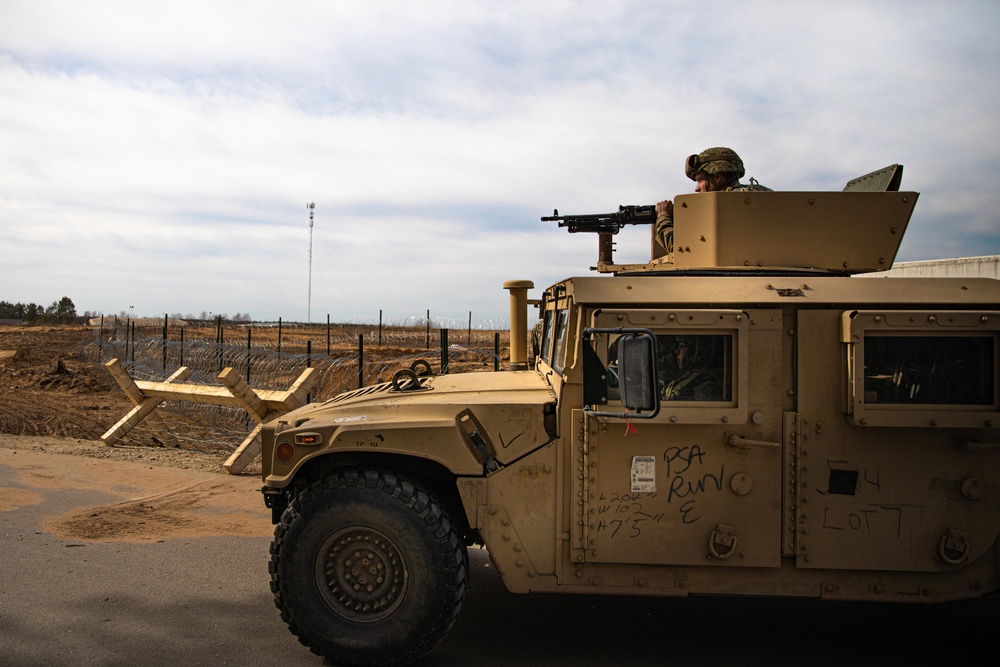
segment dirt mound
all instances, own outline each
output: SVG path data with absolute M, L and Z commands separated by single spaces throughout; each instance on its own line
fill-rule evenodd
M 166 539 L 218 534 L 253 537 L 270 535 L 271 530 L 269 522 L 263 520 L 264 513 L 258 494 L 254 494 L 252 508 L 233 506 L 234 500 L 245 500 L 232 495 L 237 492 L 231 478 L 221 476 L 215 479 L 197 482 L 150 497 L 86 509 L 54 520 L 45 525 L 45 530 L 65 539 L 76 539 L 88 541 L 125 541 L 150 542 Z M 244 489 L 238 489 L 244 497 Z
M 225 475 L 216 463 L 213 468 L 181 464 L 182 458 L 170 459 L 166 453 L 208 463 L 209 456 L 191 452 L 142 448 L 111 448 L 98 443 L 77 443 L 64 439 L 0 435 L 0 468 L 5 471 L 6 486 L 0 486 L 0 511 L 11 511 L 48 502 L 53 496 L 80 491 L 107 497 L 102 505 L 75 509 L 71 513 L 47 518 L 42 529 L 65 540 L 89 543 L 115 541 L 150 542 L 210 535 L 263 536 L 271 534 L 270 512 L 265 509 L 259 491 L 259 481 L 253 477 Z M 107 453 L 103 458 L 89 455 Z
M 91 330 L 83 327 L 35 327 L 5 326 L 0 328 L 0 366 L 0 433 L 70 437 L 96 439 L 131 407 L 127 398 L 112 386 L 110 380 L 100 377 L 103 370 L 84 357 L 83 348 L 92 336 Z

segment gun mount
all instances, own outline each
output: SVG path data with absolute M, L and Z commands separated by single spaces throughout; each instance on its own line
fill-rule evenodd
M 567 228 L 568 232 L 573 233 L 585 232 L 617 234 L 625 225 L 652 224 L 656 219 L 655 205 L 620 205 L 618 212 L 604 214 L 560 215 L 556 208 L 551 216 L 542 216 L 541 221 L 558 221 L 558 226 Z
M 916 203 L 918 192 L 898 192 L 903 166 L 896 164 L 849 181 L 842 192 L 817 192 L 729 191 L 685 194 L 675 197 L 672 222 L 673 246 L 667 249 L 658 243 L 656 225 L 651 230 L 650 261 L 643 264 L 617 264 L 614 260 L 614 236 L 626 225 L 656 223 L 655 206 L 619 206 L 619 213 L 546 216 L 541 221 L 557 221 L 570 232 L 595 232 L 599 234 L 598 264 L 591 269 L 602 273 L 665 272 L 710 273 L 737 272 L 812 273 L 846 275 L 886 270 L 891 267 Z
M 565 216 L 557 219 L 571 231 L 595 231 L 600 234 L 597 272 L 610 273 L 722 270 L 730 271 L 765 270 L 850 274 L 879 271 L 891 268 L 918 197 L 916 192 L 735 192 L 686 193 L 675 198 L 672 253 L 659 245 L 651 233 L 651 253 L 649 262 L 644 264 L 615 264 L 613 236 L 624 224 L 642 224 L 638 218 L 633 222 L 623 222 L 607 216 Z

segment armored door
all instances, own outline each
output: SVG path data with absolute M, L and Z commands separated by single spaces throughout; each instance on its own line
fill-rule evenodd
M 657 377 L 661 399 L 659 414 L 651 419 L 594 416 L 614 411 L 618 399 L 614 334 L 596 340 L 592 348 L 607 370 L 607 395 L 596 399 L 600 404 L 575 414 L 576 489 L 579 501 L 573 535 L 588 562 L 775 567 L 781 558 L 783 336 L 780 310 L 691 310 L 615 311 L 600 311 L 594 318 L 594 328 L 632 327 L 650 330 L 657 340 Z

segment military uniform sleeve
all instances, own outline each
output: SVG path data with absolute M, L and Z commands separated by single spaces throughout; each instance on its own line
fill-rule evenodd
M 667 213 L 661 213 L 657 218 L 655 224 L 655 229 L 654 238 L 668 253 L 673 253 L 673 223 L 672 216 Z

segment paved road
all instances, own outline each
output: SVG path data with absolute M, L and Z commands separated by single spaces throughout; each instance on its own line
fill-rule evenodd
M 222 536 L 168 539 L 152 543 L 74 541 L 60 538 L 41 529 L 53 516 L 120 500 L 122 495 L 82 485 L 29 488 L 20 468 L 27 456 L 12 464 L 9 457 L 0 466 L 0 665 L 147 665 L 151 667 L 187 665 L 322 665 L 323 661 L 298 644 L 278 617 L 265 581 L 268 538 Z M 688 600 L 609 598 L 582 596 L 517 596 L 507 593 L 484 553 L 475 550 L 466 606 L 454 630 L 422 665 L 429 667 L 468 665 L 612 665 L 649 664 L 802 665 L 930 664 L 937 659 L 985 664 L 975 657 L 982 651 L 994 652 L 994 634 L 1000 626 L 1000 598 L 931 607 L 853 604 L 795 600 L 692 599 Z M 23 491 L 33 493 L 35 502 L 10 510 L 10 497 Z M 142 488 L 144 468 L 136 464 L 129 489 Z

